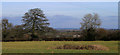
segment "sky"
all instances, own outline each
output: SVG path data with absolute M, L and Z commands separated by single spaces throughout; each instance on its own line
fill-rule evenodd
M 9 19 L 9 22 L 13 23 L 14 25 L 18 25 L 22 24 L 22 16 L 23 16 L 25 12 L 29 12 L 27 11 L 34 8 L 39 8 L 44 11 L 45 16 L 49 19 L 50 27 L 57 28 L 79 28 L 81 27 L 80 23 L 82 20 L 82 19 L 84 16 L 85 15 L 89 13 L 94 14 L 92 13 L 97 13 L 99 15 L 99 19 L 100 18 L 102 23 L 101 28 L 112 29 L 117 29 L 118 27 L 118 3 L 116 2 L 3 2 L 2 5 L 2 17 L 5 18 Z
M 3 2 L 118 2 L 120 0 L 0 0 Z

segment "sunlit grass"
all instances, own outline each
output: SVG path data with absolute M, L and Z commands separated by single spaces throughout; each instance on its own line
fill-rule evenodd
M 1 52 L 6 53 L 117 53 L 118 51 L 118 41 L 25 41 L 23 42 L 2 42 L 2 49 L 3 51 Z M 80 45 L 91 45 L 96 44 L 105 46 L 109 48 L 111 50 L 107 51 L 100 51 L 96 50 L 98 51 L 94 50 L 71 50 L 65 49 L 67 50 L 63 49 L 65 50 L 61 49 L 53 49 L 53 47 L 58 47 L 56 46 L 64 45 L 65 44 Z

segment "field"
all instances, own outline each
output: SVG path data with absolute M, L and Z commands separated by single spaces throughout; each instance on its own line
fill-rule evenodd
M 24 42 L 2 42 L 2 47 L 3 45 L 2 49 L 2 52 L 5 53 L 118 53 L 118 41 L 26 41 Z M 56 46 L 64 45 L 65 44 L 80 45 L 89 45 L 96 44 L 105 46 L 109 48 L 111 50 L 105 51 L 103 51 L 97 50 L 98 51 L 94 50 L 76 50 L 62 49 L 53 49 L 53 47 L 58 47 Z

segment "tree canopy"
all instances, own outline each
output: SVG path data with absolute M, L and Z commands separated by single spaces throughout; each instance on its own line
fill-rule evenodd
M 99 18 L 98 14 L 95 13 L 94 15 L 90 14 L 85 15 L 83 19 L 82 17 L 83 22 L 81 22 L 81 29 L 88 29 L 93 28 L 94 29 L 98 28 L 101 24 L 101 22 Z
M 50 24 L 47 22 L 48 20 L 42 10 L 38 8 L 34 8 L 36 9 L 31 9 L 27 12 L 25 13 L 22 20 L 24 23 L 25 28 L 27 29 L 31 29 L 32 31 L 33 34 L 35 31 L 36 30 L 45 31 L 45 27 L 46 27 Z

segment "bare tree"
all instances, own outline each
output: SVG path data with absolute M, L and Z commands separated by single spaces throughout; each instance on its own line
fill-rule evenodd
M 101 22 L 99 18 L 98 14 L 94 13 L 94 15 L 90 14 L 85 15 L 83 19 L 82 18 L 83 22 L 79 23 L 81 24 L 81 30 L 84 32 L 82 33 L 86 40 L 95 40 L 95 32 L 96 28 L 98 28 L 101 24 Z
M 98 16 L 98 14 L 93 14 L 95 15 L 90 14 L 86 14 L 88 15 L 85 15 L 83 19 L 82 18 L 83 22 L 81 22 L 81 29 L 88 29 L 93 28 L 94 29 L 98 28 L 101 24 L 101 22 Z

